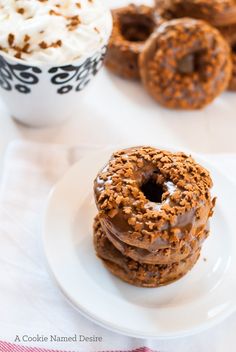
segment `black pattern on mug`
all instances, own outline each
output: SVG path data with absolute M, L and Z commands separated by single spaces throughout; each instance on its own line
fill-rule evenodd
M 48 73 L 56 74 L 51 78 L 51 82 L 56 85 L 60 85 L 57 91 L 60 94 L 65 94 L 69 92 L 74 89 L 77 91 L 81 91 L 89 82 L 93 76 L 95 76 L 100 69 L 103 63 L 106 54 L 107 46 L 104 46 L 101 51 L 95 54 L 91 57 L 87 59 L 84 63 L 78 66 L 70 65 L 63 66 L 50 69 Z
M 11 64 L 8 62 L 0 54 L 0 87 L 10 92 L 14 88 L 21 93 L 26 94 L 31 92 L 30 86 L 38 83 L 39 79 L 37 75 L 43 72 L 39 68 L 27 65 L 17 64 Z M 16 84 L 14 83 L 15 79 L 18 83 Z

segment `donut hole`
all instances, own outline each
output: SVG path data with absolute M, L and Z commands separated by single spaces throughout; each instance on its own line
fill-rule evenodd
M 141 190 L 146 198 L 151 202 L 160 203 L 162 202 L 162 196 L 165 191 L 162 185 L 155 182 L 155 179 L 151 178 L 150 178 L 141 186 Z
M 200 72 L 202 68 L 203 64 L 203 57 L 204 51 L 200 50 L 202 51 L 197 51 L 184 56 L 177 62 L 178 72 L 181 74 L 191 74 L 195 72 Z
M 153 20 L 150 16 L 139 14 L 125 14 L 127 15 L 122 15 L 120 18 L 120 27 L 121 33 L 125 40 L 132 42 L 142 42 L 146 41 L 154 30 L 155 25 Z
M 232 52 L 235 54 L 236 54 L 236 43 L 234 43 L 231 47 Z

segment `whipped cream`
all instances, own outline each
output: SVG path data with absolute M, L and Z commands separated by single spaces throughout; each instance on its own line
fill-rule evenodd
M 0 49 L 12 56 L 31 62 L 46 63 L 54 65 L 66 64 L 96 52 L 103 45 L 107 43 L 111 31 L 112 21 L 110 11 L 103 4 L 101 0 L 0 0 Z

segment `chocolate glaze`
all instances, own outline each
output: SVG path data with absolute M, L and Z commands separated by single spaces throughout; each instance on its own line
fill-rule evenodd
M 202 216 L 199 220 L 197 220 L 196 211 L 192 210 L 184 214 L 178 216 L 176 222 L 174 226 L 167 222 L 158 232 L 153 232 L 149 243 L 144 242 L 140 241 L 140 236 L 142 239 L 142 235 L 138 233 L 136 242 L 134 239 L 134 232 L 131 226 L 127 222 L 125 218 L 120 212 L 113 218 L 105 217 L 99 217 L 103 228 L 107 231 L 111 233 L 126 244 L 136 246 L 147 250 L 154 253 L 158 250 L 172 248 L 176 248 L 176 241 L 171 242 L 170 239 L 173 228 L 174 229 L 179 231 L 176 231 L 178 238 L 177 244 L 181 241 L 186 243 L 185 244 L 192 240 L 199 240 L 198 237 L 202 229 L 206 224 L 209 218 L 210 206 L 207 207 L 199 208 Z M 168 237 L 165 241 L 162 237 L 163 230 L 168 232 Z
M 122 254 L 131 258 L 136 261 L 141 263 L 154 264 L 170 264 L 184 259 L 191 255 L 196 251 L 201 249 L 202 242 L 208 237 L 209 232 L 207 228 L 199 229 L 199 234 L 198 239 L 193 239 L 187 242 L 181 241 L 179 245 L 168 248 L 159 249 L 155 251 L 150 251 L 146 249 L 128 245 L 124 242 L 123 242 L 111 232 L 107 228 L 103 227 L 102 229 L 106 235 L 109 240 Z

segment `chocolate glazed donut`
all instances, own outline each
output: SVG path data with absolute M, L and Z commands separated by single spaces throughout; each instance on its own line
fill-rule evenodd
M 95 200 L 99 211 L 99 219 L 105 232 L 109 232 L 128 245 L 144 249 L 152 253 L 162 249 L 170 249 L 178 252 L 184 244 L 189 245 L 192 240 L 201 241 L 205 237 L 204 232 L 207 228 L 208 219 L 212 215 L 215 199 L 211 199 L 210 190 L 212 182 L 208 172 L 190 157 L 182 153 L 174 153 L 163 151 L 150 147 L 137 147 L 119 151 L 113 154 L 109 162 L 97 176 L 94 183 Z
M 214 26 L 223 26 L 232 24 L 236 24 L 236 4 L 235 0 L 155 0 L 156 5 L 157 9 L 163 9 L 161 10 L 167 13 L 170 13 L 172 18 L 188 17 L 205 20 Z
M 127 79 L 139 79 L 138 57 L 146 40 L 147 40 L 158 24 L 160 19 L 157 13 L 155 13 L 154 9 L 150 7 L 142 5 L 138 6 L 130 5 L 125 7 L 119 8 L 112 11 L 113 19 L 113 29 L 109 44 L 105 62 L 106 67 L 116 74 Z
M 97 255 L 103 262 L 106 267 L 112 274 L 125 281 L 133 285 L 151 288 L 169 284 L 179 279 L 187 273 L 192 268 L 199 258 L 200 250 L 197 250 L 185 259 L 178 262 L 167 264 L 158 264 L 154 265 L 137 262 L 118 251 L 108 239 L 102 228 L 98 218 L 96 218 L 94 224 L 94 245 Z
M 231 75 L 232 69 L 232 65 L 229 46 L 218 30 L 210 26 L 204 22 L 192 19 L 185 18 L 183 19 L 171 20 L 161 25 L 151 37 L 147 41 L 139 58 L 140 71 L 143 84 L 152 97 L 161 104 L 169 108 L 184 109 L 199 109 L 205 106 L 211 102 L 223 91 L 227 88 Z

